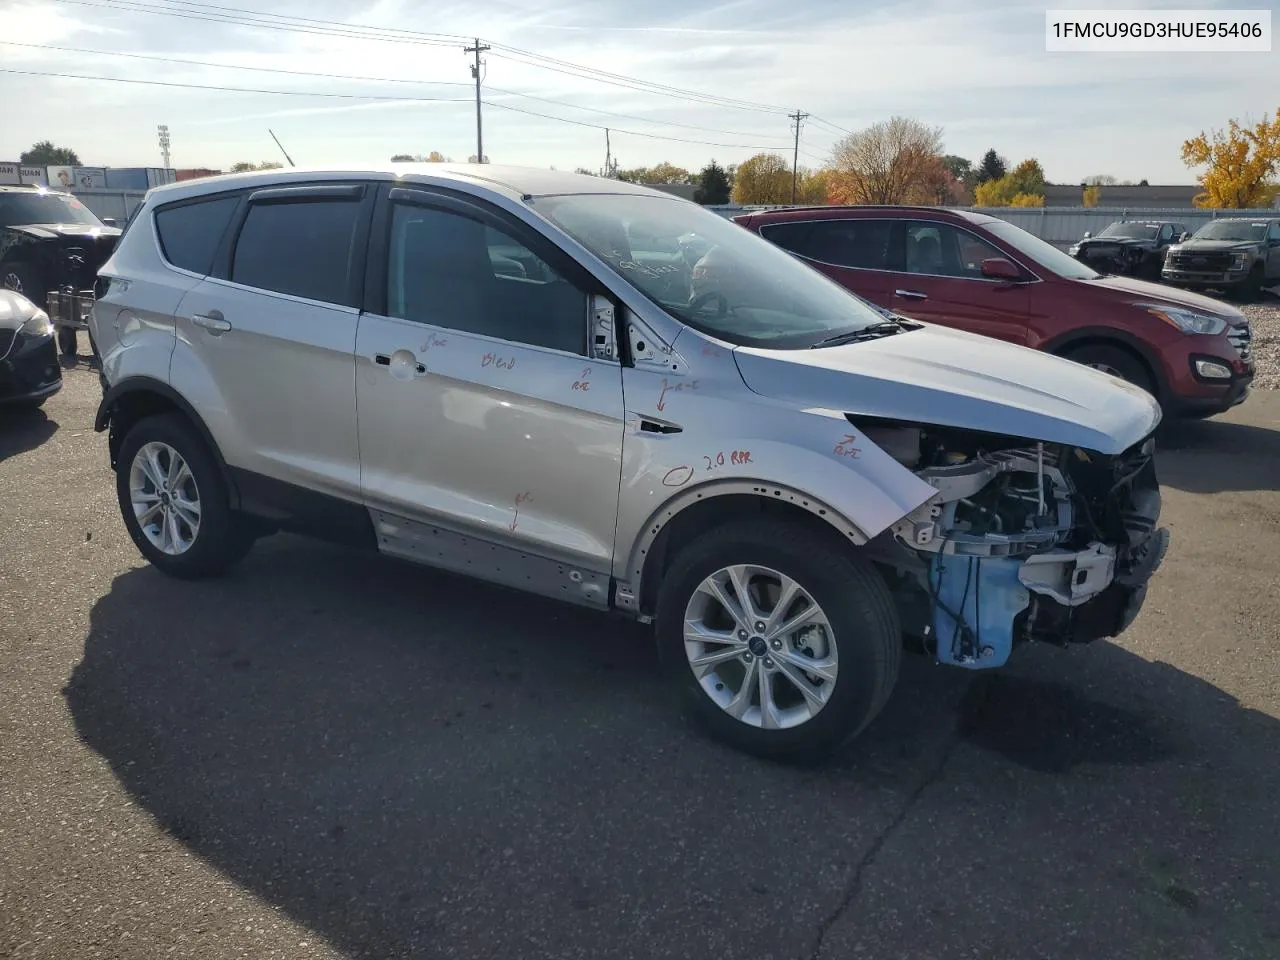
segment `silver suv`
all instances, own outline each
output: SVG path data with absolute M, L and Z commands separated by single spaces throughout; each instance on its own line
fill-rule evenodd
M 276 171 L 182 183 L 153 189 L 105 267 L 91 323 L 105 388 L 96 428 L 107 430 L 123 520 L 140 551 L 156 567 L 179 578 L 218 575 L 244 556 L 256 537 L 278 530 L 308 533 L 652 623 L 674 681 L 713 732 L 742 749 L 782 758 L 825 753 L 867 726 L 893 690 L 904 643 L 963 669 L 999 668 L 1019 644 L 1084 642 L 1118 634 L 1134 619 L 1166 547 L 1151 439 L 1161 414 L 1151 396 L 1103 373 L 1043 353 L 895 316 L 857 298 L 777 247 L 690 202 L 613 180 L 496 166 L 428 166 L 342 171 Z

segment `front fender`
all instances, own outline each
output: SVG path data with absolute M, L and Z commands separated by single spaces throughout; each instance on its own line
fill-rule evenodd
M 936 495 L 936 490 L 866 438 L 840 411 L 787 408 L 768 404 L 752 405 L 747 412 L 739 402 L 727 402 L 721 416 L 705 410 L 710 424 L 736 424 L 735 432 L 716 430 L 714 443 L 696 434 L 651 434 L 628 432 L 613 576 L 638 588 L 648 552 L 660 532 L 683 510 L 708 498 L 743 494 L 790 503 L 824 520 L 853 544 L 863 544 Z

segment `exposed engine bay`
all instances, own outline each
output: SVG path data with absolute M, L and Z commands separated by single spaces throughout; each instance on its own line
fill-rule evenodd
M 856 422 L 870 440 L 939 491 L 932 499 L 897 522 L 871 545 L 874 557 L 890 575 L 906 630 L 919 636 L 940 662 L 976 669 L 1002 666 L 1016 645 L 1034 640 L 1059 644 L 1116 636 L 1130 625 L 1144 602 L 1147 582 L 1163 560 L 1169 539 L 1168 529 L 1157 527 L 1162 502 L 1154 467 L 1155 441 L 1150 436 L 1115 457 L 1079 448 L 924 425 Z

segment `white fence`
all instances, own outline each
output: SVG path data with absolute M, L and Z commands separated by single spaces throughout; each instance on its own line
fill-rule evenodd
M 1184 224 L 1191 233 L 1209 220 L 1227 217 L 1275 217 L 1276 211 L 1263 209 L 1147 208 L 1098 207 L 1092 208 L 1066 207 L 1020 208 L 1006 207 L 990 208 L 964 207 L 959 209 L 994 216 L 1012 223 L 1040 238 L 1063 248 L 1081 239 L 1086 231 L 1095 234 L 1115 220 L 1166 220 Z M 745 213 L 776 209 L 788 209 L 787 205 L 771 206 L 718 206 L 709 208 L 727 218 Z

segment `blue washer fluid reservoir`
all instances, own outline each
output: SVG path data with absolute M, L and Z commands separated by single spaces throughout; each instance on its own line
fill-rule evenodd
M 1005 665 L 1012 651 L 1014 618 L 1030 604 L 1030 593 L 1018 580 L 1020 558 L 956 556 L 939 553 L 934 556 L 930 569 L 930 581 L 935 597 L 934 624 L 937 660 L 942 663 L 974 669 L 987 669 Z

